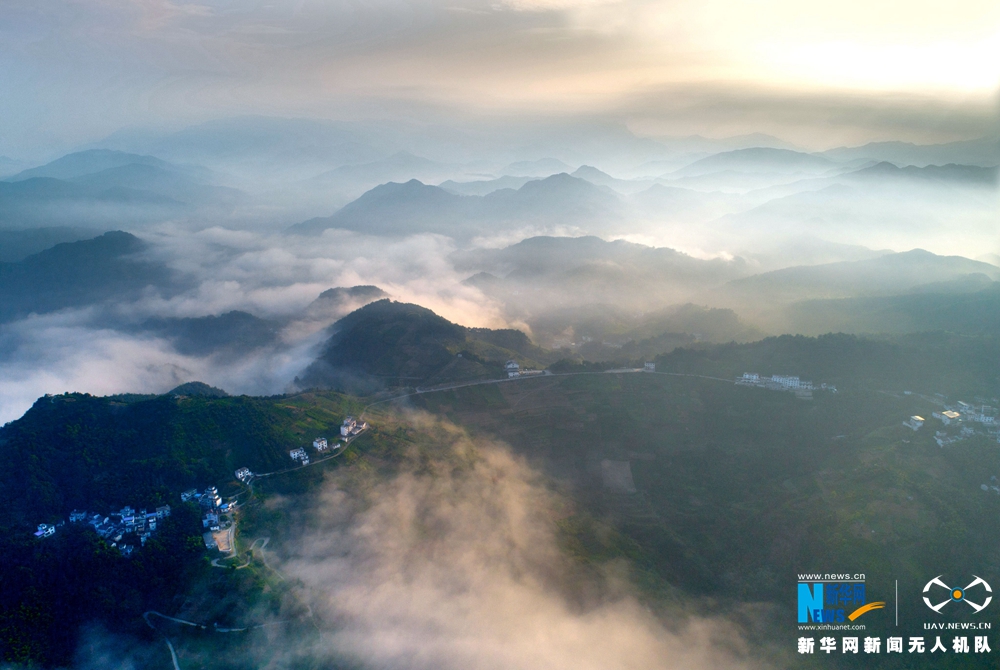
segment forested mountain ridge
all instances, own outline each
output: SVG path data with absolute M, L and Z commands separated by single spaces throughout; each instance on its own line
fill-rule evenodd
M 553 354 L 533 345 L 525 334 L 513 329 L 495 330 L 465 327 L 455 324 L 420 306 L 382 299 L 369 304 L 340 319 L 330 328 L 331 334 L 318 358 L 296 381 L 302 387 L 318 386 L 367 393 L 389 386 L 414 386 L 503 376 L 503 364 L 512 357 L 524 365 L 535 366 L 555 358 Z

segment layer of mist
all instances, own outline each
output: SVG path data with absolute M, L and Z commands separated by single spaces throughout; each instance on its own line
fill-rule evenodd
M 309 644 L 306 655 L 367 668 L 665 668 L 756 667 L 738 631 L 723 619 L 681 615 L 681 611 L 653 613 L 632 591 L 627 563 L 611 563 L 597 570 L 568 556 L 558 540 L 558 519 L 567 513 L 566 500 L 546 487 L 544 480 L 499 443 L 472 438 L 454 426 L 420 414 L 407 418 L 439 443 L 433 447 L 415 446 L 400 471 L 386 479 L 351 480 L 332 477 L 307 516 L 309 531 L 293 541 L 280 569 L 303 584 L 301 595 L 310 605 L 322 636 Z
M 886 142 L 813 154 L 762 134 L 721 140 L 647 138 L 617 127 L 568 124 L 546 141 L 503 144 L 501 138 L 540 138 L 543 126 L 513 125 L 499 134 L 450 135 L 441 128 L 246 117 L 212 122 L 173 132 L 119 133 L 93 147 L 15 172 L 0 182 L 0 370 L 0 421 L 15 419 L 41 394 L 77 390 L 99 393 L 162 392 L 196 378 L 234 393 L 282 393 L 315 360 L 335 320 L 381 296 L 421 305 L 462 326 L 517 327 L 541 346 L 592 359 L 655 355 L 700 342 L 747 341 L 782 332 L 899 332 L 867 304 L 864 318 L 835 305 L 803 307 L 804 301 L 885 297 L 915 292 L 966 296 L 992 288 L 997 248 L 997 154 L 994 140 L 923 146 Z M 948 325 L 950 321 L 905 318 L 903 330 Z M 325 292 L 374 285 L 371 295 Z M 985 259 L 979 263 L 945 260 L 952 255 Z M 920 248 L 928 257 L 890 253 Z M 953 322 L 979 327 L 962 313 Z

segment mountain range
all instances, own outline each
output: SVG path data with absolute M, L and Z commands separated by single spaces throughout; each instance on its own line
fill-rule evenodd
M 229 211 L 247 197 L 238 190 L 213 183 L 214 175 L 204 168 L 172 164 L 154 157 L 106 150 L 89 150 L 64 156 L 47 164 L 20 172 L 0 182 L 0 228 L 19 229 L 34 227 L 98 227 L 102 229 L 119 225 L 133 226 L 188 215 L 201 208 Z
M 383 184 L 369 191 L 329 217 L 312 219 L 292 226 L 288 231 L 293 234 L 316 235 L 329 228 L 340 228 L 375 235 L 406 235 L 420 233 L 435 233 L 466 239 L 500 227 L 581 225 L 591 221 L 605 223 L 618 220 L 623 212 L 623 205 L 617 194 L 566 174 L 559 174 L 540 180 L 527 182 L 517 190 L 501 189 L 482 196 L 460 196 L 439 187 L 426 185 L 417 180 L 400 183 Z

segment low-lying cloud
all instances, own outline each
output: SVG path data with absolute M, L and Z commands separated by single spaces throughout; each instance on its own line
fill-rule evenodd
M 126 392 L 162 393 L 185 381 L 199 380 L 238 394 L 272 394 L 287 391 L 294 378 L 314 359 L 316 346 L 324 340 L 324 328 L 342 314 L 328 312 L 326 320 L 317 320 L 305 310 L 323 291 L 336 286 L 377 285 L 397 300 L 419 303 L 454 321 L 471 326 L 501 326 L 500 311 L 476 289 L 462 285 L 465 275 L 458 274 L 446 257 L 455 249 L 450 239 L 426 234 L 392 240 L 333 230 L 313 239 L 214 228 L 193 232 L 165 228 L 143 236 L 153 243 L 149 255 L 193 279 L 195 288 L 168 298 L 152 290 L 137 300 L 65 310 L 47 315 L 35 315 L 0 327 L 0 423 L 17 419 L 39 397 L 47 393 L 86 392 L 100 395 Z M 221 314 L 237 309 L 283 324 L 278 343 L 264 348 L 206 356 L 185 356 L 174 350 L 170 341 L 135 329 L 145 320 L 160 317 L 198 317 Z M 344 303 L 343 314 L 361 305 Z
M 636 597 L 622 578 L 601 574 L 567 557 L 560 549 L 555 520 L 565 512 L 566 501 L 547 491 L 541 477 L 500 444 L 471 438 L 453 426 L 415 415 L 411 419 L 445 445 L 437 456 L 410 454 L 411 468 L 369 489 L 335 478 L 327 485 L 315 513 L 315 523 L 280 569 L 299 581 L 323 634 L 307 655 L 352 661 L 370 668 L 552 670 L 755 667 L 740 636 L 723 619 L 691 618 L 672 626 L 663 622 Z

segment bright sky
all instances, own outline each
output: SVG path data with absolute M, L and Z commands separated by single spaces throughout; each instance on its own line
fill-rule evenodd
M 632 126 L 660 134 L 718 134 L 784 130 L 802 141 L 831 128 L 837 137 L 955 139 L 995 132 L 1000 74 L 1000 4 L 994 0 L 660 0 L 208 0 L 199 3 L 141 0 L 3 0 L 0 13 L 0 153 L 29 152 L 35 145 L 69 143 L 97 138 L 121 126 L 193 121 L 242 112 L 343 118 L 383 110 L 431 109 L 466 114 L 526 114 L 604 113 L 627 118 Z

